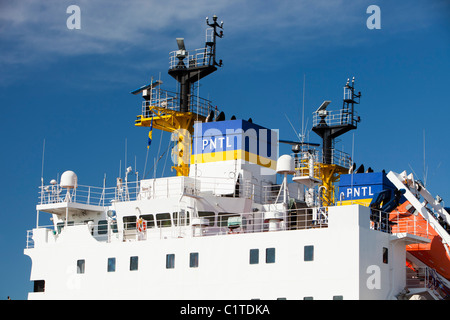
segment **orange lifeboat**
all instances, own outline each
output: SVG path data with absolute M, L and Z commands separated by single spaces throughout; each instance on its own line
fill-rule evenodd
M 431 242 L 426 244 L 411 244 L 406 247 L 408 252 L 428 266 L 434 269 L 440 274 L 447 279 L 450 280 L 450 257 L 448 253 L 449 247 L 445 244 L 442 243 L 442 239 L 424 217 L 419 214 L 415 215 L 407 210 L 411 206 L 409 201 L 407 201 L 391 212 L 389 220 L 394 223 L 392 227 L 392 233 L 408 233 L 427 238 L 431 240 Z

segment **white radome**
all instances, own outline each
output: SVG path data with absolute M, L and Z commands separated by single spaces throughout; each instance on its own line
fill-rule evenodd
M 294 163 L 293 158 L 289 155 L 283 155 L 278 158 L 276 169 L 276 172 L 280 174 L 286 173 L 289 174 L 294 174 L 295 172 Z
M 65 171 L 61 176 L 60 183 L 61 187 L 66 188 L 77 188 L 77 176 L 74 171 L 69 170 L 67 171 Z

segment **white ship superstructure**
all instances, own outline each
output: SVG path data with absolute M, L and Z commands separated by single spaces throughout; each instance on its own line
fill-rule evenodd
M 414 202 L 413 178 L 403 175 L 353 171 L 345 178 L 353 163 L 348 155 L 335 149 L 332 139 L 356 127 L 359 120 L 354 109 L 362 94 L 354 94 L 354 81 L 344 87 L 344 107 L 337 113 L 325 110 L 330 102 L 326 101 L 314 114 L 314 131 L 324 140 L 322 151 L 307 142 L 292 142 L 294 155 L 278 155 L 279 132 L 241 119 L 227 120 L 205 100 L 190 94 L 192 85 L 222 64 L 215 60 L 215 37 L 223 35 L 215 30 L 221 28 L 214 16 L 204 49 L 189 55 L 182 39 L 178 39 L 179 50 L 172 54 L 170 74 L 181 84 L 180 93 L 174 94 L 159 88 L 161 81 L 154 82 L 133 92 L 142 93 L 144 100 L 136 125 L 172 132 L 177 176 L 151 179 L 131 179 L 132 168 L 128 168 L 124 180 L 118 178 L 115 186 L 109 188 L 84 186 L 73 171 L 65 171 L 59 180 L 41 186 L 35 228 L 28 232 L 25 254 L 32 259 L 31 280 L 35 283 L 28 299 L 371 299 L 444 298 L 446 281 L 441 272 L 407 250 L 415 246 L 426 246 L 432 242 L 433 229 L 447 242 L 448 235 L 424 202 Z M 434 202 L 434 210 L 448 223 L 448 212 Z M 40 226 L 40 216 L 51 214 L 53 226 Z M 406 199 L 416 211 L 395 211 Z

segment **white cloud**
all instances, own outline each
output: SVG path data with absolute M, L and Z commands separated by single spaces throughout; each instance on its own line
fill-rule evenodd
M 121 52 L 138 47 L 149 53 L 166 51 L 170 40 L 179 36 L 185 36 L 188 49 L 202 45 L 203 37 L 198 36 L 204 32 L 205 25 L 203 21 L 205 16 L 215 14 L 225 21 L 224 32 L 229 50 L 242 54 L 257 50 L 260 54 L 269 49 L 278 47 L 291 49 L 299 52 L 327 46 L 339 45 L 352 46 L 364 41 L 364 37 L 359 36 L 365 31 L 366 9 L 372 2 L 368 0 L 350 2 L 342 0 L 297 0 L 259 1 L 231 0 L 223 1 L 201 0 L 183 1 L 179 0 L 151 1 L 138 0 L 122 1 L 90 0 L 79 0 L 75 2 L 81 9 L 81 30 L 67 30 L 66 21 L 69 16 L 66 12 L 68 6 L 74 4 L 74 0 L 48 0 L 44 1 L 23 0 L 0 3 L 0 53 L 2 57 L 0 67 L 6 68 L 13 65 L 25 65 L 38 62 L 43 63 L 57 59 L 62 56 L 74 56 L 86 54 L 107 54 Z M 381 5 L 383 18 L 392 16 L 394 8 L 401 8 L 400 16 L 406 16 L 415 21 L 422 16 L 412 6 L 385 4 Z M 396 30 L 409 29 L 415 26 L 399 21 Z
M 27 48 L 39 52 L 47 52 L 68 55 L 88 53 L 104 53 L 116 49 L 122 45 L 148 41 L 149 37 L 154 37 L 160 33 L 165 34 L 175 29 L 192 29 L 193 21 L 198 20 L 200 13 L 202 18 L 205 16 L 201 12 L 210 7 L 207 0 L 187 1 L 105 1 L 101 0 L 93 1 L 79 0 L 77 5 L 81 8 L 81 30 L 68 30 L 66 26 L 66 20 L 70 15 L 66 13 L 66 9 L 73 1 L 59 1 L 53 0 L 41 1 L 24 0 L 11 2 L 3 5 L 0 11 L 0 21 L 2 26 L 1 41 L 18 50 Z M 215 6 L 219 9 L 223 6 Z

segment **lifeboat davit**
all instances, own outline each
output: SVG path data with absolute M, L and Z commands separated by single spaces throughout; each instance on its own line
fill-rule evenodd
M 393 224 L 392 229 L 392 233 L 408 233 L 430 239 L 432 242 L 425 244 L 411 244 L 406 247 L 408 252 L 428 266 L 436 270 L 437 272 L 448 280 L 450 280 L 450 259 L 449 252 L 450 248 L 446 244 L 442 243 L 442 239 L 434 229 L 421 214 L 408 211 L 411 206 L 408 200 L 394 210 L 390 215 L 390 220 Z

